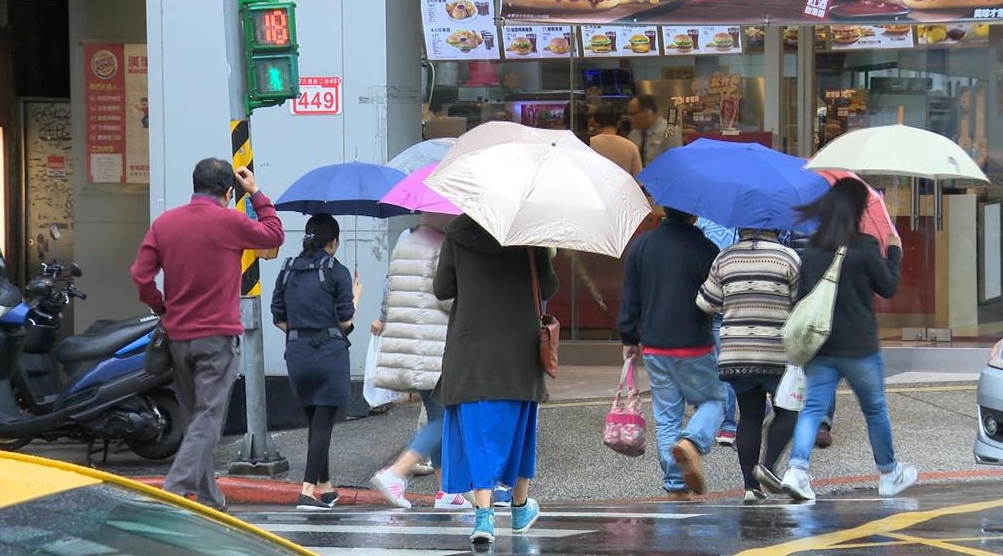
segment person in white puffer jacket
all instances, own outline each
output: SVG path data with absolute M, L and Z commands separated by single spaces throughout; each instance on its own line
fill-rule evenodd
M 432 284 L 444 235 L 442 230 L 453 217 L 434 213 L 423 213 L 418 228 L 398 241 L 390 260 L 387 285 L 385 319 L 373 322 L 372 331 L 381 337 L 374 382 L 378 387 L 407 392 L 416 391 L 421 395 L 428 422 L 417 430 L 409 446 L 391 466 L 376 473 L 370 481 L 394 505 L 405 508 L 412 506 L 405 496 L 407 485 L 406 477 L 413 465 L 429 457 L 441 484 L 441 441 L 443 408 L 432 399 L 431 394 L 439 378 L 452 301 L 440 301 L 434 296 Z M 472 504 L 461 495 L 446 493 L 440 489 L 435 496 L 435 508 L 470 508 Z

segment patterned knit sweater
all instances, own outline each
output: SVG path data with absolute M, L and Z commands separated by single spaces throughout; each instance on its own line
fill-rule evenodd
M 739 241 L 719 254 L 712 266 L 709 276 L 698 291 L 695 303 L 707 313 L 722 312 L 721 349 L 719 356 L 719 367 L 722 380 L 751 375 L 781 376 L 786 367 L 787 360 L 782 341 L 781 330 L 797 298 L 800 259 L 795 251 L 778 243 L 772 232 L 742 230 Z

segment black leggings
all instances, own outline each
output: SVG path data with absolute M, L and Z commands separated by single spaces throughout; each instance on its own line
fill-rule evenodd
M 763 424 L 766 411 L 765 405 L 768 392 L 762 385 L 758 385 L 753 389 L 737 394 L 740 415 L 736 437 L 736 447 L 746 490 L 759 489 L 759 484 L 753 475 L 753 470 L 758 463 L 761 450 Z M 792 437 L 798 414 L 799 413 L 774 406 L 774 416 L 767 434 L 766 453 L 762 463 L 772 472 L 776 473 L 775 464 Z
M 338 408 L 331 406 L 306 406 L 304 409 L 309 423 L 308 438 L 308 449 L 306 461 L 306 465 L 303 482 L 311 484 L 320 484 L 330 481 L 329 468 L 329 451 L 333 427 L 335 423 Z

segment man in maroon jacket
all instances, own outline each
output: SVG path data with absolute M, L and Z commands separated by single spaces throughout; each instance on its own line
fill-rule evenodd
M 239 337 L 242 333 L 239 304 L 241 277 L 241 257 L 244 250 L 275 248 L 283 243 L 285 233 L 271 201 L 257 187 L 253 174 L 245 167 L 234 168 L 225 160 L 209 158 L 197 163 L 193 173 L 194 193 L 189 204 L 166 211 L 152 222 L 130 271 L 140 299 L 160 315 L 169 343 L 180 401 L 191 417 L 181 445 L 164 483 L 164 490 L 184 496 L 195 494 L 196 501 L 224 510 L 227 502 L 215 482 L 212 454 L 221 434 L 231 387 L 236 379 L 239 360 Z M 226 208 L 238 184 L 249 195 L 257 217 L 256 221 L 237 211 Z M 164 293 L 157 288 L 155 278 L 161 269 L 164 273 Z

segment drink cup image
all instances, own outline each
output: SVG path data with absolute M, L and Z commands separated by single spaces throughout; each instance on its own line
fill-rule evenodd
M 489 15 L 489 3 L 485 1 L 481 1 L 479 2 L 475 2 L 475 5 L 478 15 L 485 16 Z
M 699 29 L 695 28 L 691 28 L 686 31 L 691 40 L 692 48 L 694 49 L 698 49 L 700 48 L 699 44 L 699 40 L 700 36 Z
M 610 47 L 612 51 L 617 51 L 617 31 L 608 31 L 604 34 L 609 38 L 610 42 Z
M 537 52 L 537 35 L 534 33 L 527 33 L 526 36 L 530 43 L 531 47 L 530 52 Z
M 494 37 L 492 31 L 483 31 L 481 34 L 486 49 L 490 50 L 494 48 Z

